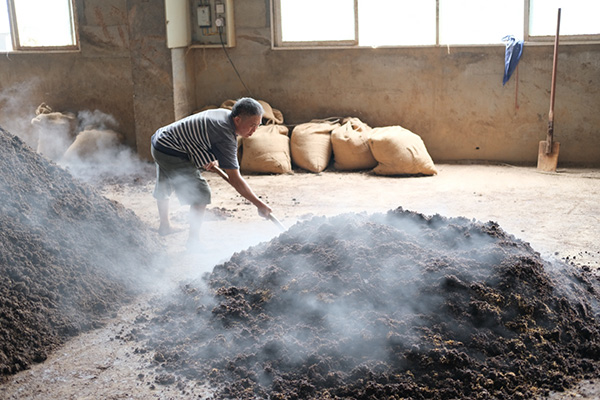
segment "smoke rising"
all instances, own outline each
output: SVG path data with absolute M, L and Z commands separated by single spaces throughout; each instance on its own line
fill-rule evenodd
M 477 398 L 510 396 L 517 390 L 526 398 L 541 388 L 556 388 L 556 374 L 573 375 L 572 365 L 598 362 L 598 357 L 589 354 L 590 343 L 599 343 L 600 335 L 592 305 L 596 302 L 590 282 L 579 276 L 579 288 L 566 302 L 552 277 L 544 271 L 544 263 L 527 243 L 520 242 L 491 222 L 484 224 L 462 218 L 427 217 L 399 209 L 387 214 L 367 215 L 349 214 L 331 218 L 317 218 L 297 224 L 273 240 L 235 254 L 198 282 L 189 282 L 167 308 L 159 307 L 157 319 L 149 327 L 148 348 L 168 371 L 181 371 L 187 379 L 210 380 L 219 389 L 216 398 L 264 398 L 365 398 L 368 389 L 375 398 L 416 398 L 426 390 L 433 398 Z M 586 326 L 583 336 L 577 327 Z
M 99 110 L 84 110 L 77 113 L 78 131 L 73 141 L 60 158 L 58 162 L 72 173 L 76 177 L 85 181 L 92 182 L 104 179 L 122 179 L 142 175 L 148 171 L 148 164 L 140 160 L 129 147 L 124 145 L 124 137 L 119 131 L 119 125 L 114 117 Z
M 44 102 L 35 109 L 23 99 L 36 98 L 37 82 L 29 82 L 7 88 L 0 92 L 0 103 L 4 114 L 12 117 L 3 123 L 9 130 L 18 136 L 35 151 L 70 171 L 72 175 L 83 181 L 92 183 L 108 179 L 126 179 L 147 173 L 148 165 L 139 158 L 125 142 L 123 133 L 119 130 L 119 123 L 114 117 L 100 110 L 81 110 L 76 113 L 54 110 Z
M 0 375 L 12 374 L 27 368 L 32 363 L 44 360 L 48 353 L 71 336 L 102 325 L 103 318 L 116 310 L 149 284 L 146 277 L 152 275 L 153 263 L 160 248 L 141 221 L 131 212 L 101 196 L 90 187 L 75 180 L 69 173 L 33 151 L 18 138 L 0 128 L 0 298 L 5 299 L 0 305 L 0 341 L 3 345 L 0 351 Z
M 78 125 L 78 131 L 91 130 L 118 130 L 119 125 L 116 119 L 111 115 L 105 113 L 99 110 L 89 111 L 91 110 L 82 110 L 77 113 Z
M 0 107 L 5 118 L 1 123 L 4 128 L 11 132 L 15 132 L 25 143 L 34 149 L 37 149 L 38 138 L 32 130 L 31 121 L 35 114 L 35 106 L 26 103 L 23 99 L 29 99 L 37 97 L 36 91 L 39 86 L 39 78 L 34 78 L 27 81 L 7 87 L 0 87 Z

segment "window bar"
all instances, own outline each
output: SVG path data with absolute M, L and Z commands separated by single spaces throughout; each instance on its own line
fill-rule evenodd
M 18 28 L 16 14 L 16 9 L 14 4 L 14 0 L 7 0 L 8 5 L 9 21 L 12 44 L 13 49 L 17 49 L 20 48 L 20 41 L 18 32 Z
M 530 37 L 529 31 L 530 19 L 530 0 L 524 0 L 524 27 L 523 38 L 525 42 L 529 41 Z
M 439 14 L 439 0 L 436 0 L 436 29 L 435 42 L 437 46 L 440 46 L 440 33 Z
M 355 33 L 354 40 L 354 45 L 357 46 L 359 45 L 359 28 L 358 7 L 358 0 L 354 0 L 354 35 Z

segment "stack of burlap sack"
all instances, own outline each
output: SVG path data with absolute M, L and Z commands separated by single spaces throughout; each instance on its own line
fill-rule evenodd
M 105 153 L 120 146 L 123 141 L 123 136 L 114 130 L 113 126 L 108 126 L 104 123 L 93 123 L 99 120 L 106 121 L 112 118 L 98 111 L 92 113 L 94 118 L 78 118 L 75 114 L 68 112 L 63 113 L 54 111 L 47 104 L 43 103 L 36 110 L 36 116 L 31 122 L 37 141 L 37 151 L 53 161 L 72 162 L 84 161 L 89 162 L 103 162 Z M 116 125 L 116 120 L 112 125 Z M 84 125 L 80 126 L 83 121 Z
M 252 173 L 271 173 L 280 174 L 292 172 L 293 165 L 311 172 L 319 173 L 326 169 L 333 159 L 335 169 L 343 171 L 371 170 L 377 175 L 433 175 L 438 173 L 421 137 L 400 126 L 372 128 L 357 118 L 350 117 L 341 119 L 337 118 L 322 120 L 315 120 L 294 126 L 290 136 L 289 128 L 283 125 L 283 114 L 264 101 L 259 100 L 265 110 L 263 123 L 251 137 L 240 140 L 240 167 L 243 172 Z M 220 107 L 231 108 L 236 101 L 228 100 Z
M 254 134 L 248 138 L 239 138 L 238 143 L 238 157 L 240 160 L 240 169 L 245 172 L 256 173 L 272 173 L 276 174 L 291 173 L 292 169 L 290 150 L 289 128 L 283 125 L 283 114 L 278 110 L 272 108 L 266 101 L 258 100 L 264 109 L 263 120 L 264 125 L 259 126 Z M 227 100 L 219 107 L 224 108 L 231 109 L 235 103 L 235 100 Z

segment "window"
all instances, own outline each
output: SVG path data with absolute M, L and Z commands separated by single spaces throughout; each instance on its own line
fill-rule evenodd
M 436 0 L 398 0 L 394 1 L 386 0 L 358 0 L 359 16 L 358 20 L 359 34 L 359 45 L 364 46 L 409 45 L 426 45 L 435 43 L 436 37 Z
M 561 7 L 561 40 L 600 40 L 600 27 L 595 18 L 600 12 L 600 0 L 418 0 L 273 0 L 273 38 L 275 47 L 329 46 L 408 46 L 501 44 L 503 36 L 510 35 L 532 41 L 548 39 L 556 34 L 557 9 Z
M 78 48 L 73 0 L 0 0 L 0 51 L 25 50 L 65 50 Z
M 530 36 L 554 36 L 556 33 L 557 13 L 557 9 L 561 7 L 561 17 L 560 30 L 561 40 L 563 35 L 575 36 L 575 39 L 585 36 L 596 35 L 600 34 L 600 24 L 597 19 L 600 14 L 600 2 L 596 0 L 570 0 L 566 1 L 552 0 L 529 0 L 530 6 L 530 11 L 529 32 Z
M 282 40 L 288 43 L 317 42 L 324 44 L 356 44 L 355 25 L 356 14 L 353 0 L 313 0 L 291 1 L 285 0 L 281 2 L 281 32 Z
M 5 1 L 0 1 L 0 51 L 7 51 L 12 50 L 12 45 L 9 20 L 7 4 Z
M 478 0 L 439 0 L 439 44 L 446 45 L 475 44 L 486 44 L 501 43 L 504 36 L 509 35 L 522 38 L 524 29 L 524 9 L 523 0 L 484 1 Z

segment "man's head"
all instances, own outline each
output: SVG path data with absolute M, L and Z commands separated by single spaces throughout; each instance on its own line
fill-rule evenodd
M 242 98 L 237 100 L 232 109 L 231 116 L 232 116 L 237 134 L 245 138 L 250 137 L 257 129 L 261 122 L 264 111 L 262 105 L 257 101 L 251 98 Z

